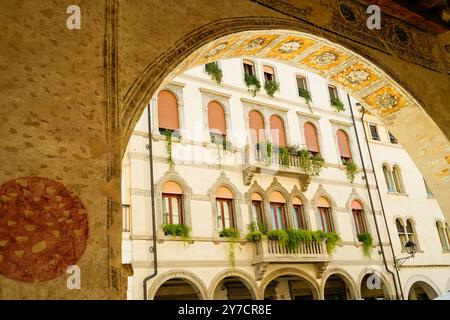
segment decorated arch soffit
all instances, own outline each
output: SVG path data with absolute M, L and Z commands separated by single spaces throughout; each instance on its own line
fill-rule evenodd
M 341 46 L 324 39 L 302 32 L 279 30 L 269 31 L 248 31 L 234 34 L 217 39 L 199 49 L 173 71 L 172 76 L 195 66 L 222 59 L 249 57 L 266 58 L 274 59 L 320 75 L 332 83 L 348 92 L 376 115 L 383 118 L 394 112 L 409 106 L 416 105 L 412 97 L 397 84 L 383 71 L 364 58 Z

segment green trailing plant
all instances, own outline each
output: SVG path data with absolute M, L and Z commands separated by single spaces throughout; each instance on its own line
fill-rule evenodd
M 273 80 L 268 80 L 267 82 L 266 80 L 264 86 L 265 90 L 270 97 L 273 97 L 275 92 L 277 92 L 279 89 L 279 83 Z
M 188 243 L 190 239 L 190 229 L 186 226 L 182 224 L 164 224 L 163 227 L 163 231 L 165 235 L 179 236 L 186 242 L 184 243 Z
M 289 145 L 286 147 L 289 153 L 289 154 L 294 155 L 298 155 L 298 153 L 300 149 L 301 148 L 297 145 Z
M 349 160 L 344 162 L 345 169 L 346 171 L 346 175 L 348 179 L 351 183 L 353 183 L 355 179 L 357 170 L 358 168 L 356 164 L 351 160 Z
M 267 235 L 267 226 L 263 223 L 251 222 L 248 227 L 250 233 L 251 232 L 256 231 L 260 231 L 263 235 Z
M 219 232 L 219 236 L 222 237 L 226 237 L 230 239 L 229 246 L 229 256 L 230 262 L 233 267 L 235 267 L 236 260 L 235 251 L 235 246 L 239 239 L 239 231 L 232 228 L 225 228 Z
M 261 85 L 258 79 L 255 75 L 253 75 L 246 73 L 244 77 L 244 80 L 249 92 L 252 93 L 252 94 L 254 98 L 259 91 L 260 91 L 261 87 Z
M 326 232 L 328 233 L 323 233 L 323 238 L 325 239 L 326 243 L 327 253 L 331 255 L 334 251 L 337 245 L 341 240 L 340 236 L 337 233 L 333 232 Z
M 215 81 L 220 85 L 222 84 L 223 73 L 220 67 L 217 62 L 210 62 L 212 63 L 208 63 L 205 65 L 205 69 L 208 74 L 211 78 L 211 79 Z
M 345 111 L 345 108 L 343 102 L 338 98 L 332 97 L 330 100 L 331 105 L 337 110 L 335 111 L 341 112 Z
M 268 231 L 267 236 L 269 240 L 277 240 L 283 242 L 281 243 L 285 243 L 287 240 L 287 236 L 288 236 L 285 230 L 279 229 L 276 229 Z
M 166 129 L 165 131 L 164 129 L 163 135 L 165 136 L 166 140 L 166 147 L 168 158 L 168 162 L 170 166 L 173 166 L 175 164 L 173 160 L 172 151 L 172 141 L 173 131 L 168 129 Z
M 260 241 L 263 235 L 263 233 L 261 231 L 257 230 L 249 232 L 246 236 L 246 239 L 250 242 L 255 242 Z
M 312 111 L 311 108 L 312 100 L 312 96 L 310 91 L 306 89 L 302 88 L 299 88 L 299 96 L 305 99 L 305 103 L 307 104 L 310 109 L 310 111 Z
M 279 147 L 279 154 L 281 166 L 282 165 L 286 167 L 289 167 L 290 164 L 289 157 L 290 154 L 289 153 L 288 148 L 284 147 Z
M 362 249 L 363 247 L 363 252 L 365 256 L 369 257 L 371 256 L 371 252 L 373 245 L 373 239 L 370 233 L 361 233 L 357 235 L 358 240 L 363 243 Z
M 298 150 L 297 154 L 299 157 L 299 164 L 300 166 L 307 174 L 311 172 L 312 166 L 311 154 L 308 150 L 301 148 L 303 149 Z
M 325 160 L 319 155 L 312 155 L 311 158 L 311 171 L 314 176 L 318 176 L 323 168 L 325 167 Z

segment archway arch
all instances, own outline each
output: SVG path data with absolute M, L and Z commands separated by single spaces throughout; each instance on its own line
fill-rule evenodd
M 202 280 L 196 275 L 188 271 L 182 270 L 173 270 L 162 274 L 155 279 L 151 284 L 148 289 L 148 299 L 153 300 L 162 286 L 172 280 L 172 284 L 171 282 L 170 285 L 183 285 L 184 289 L 188 292 L 190 298 L 193 298 L 192 292 L 195 292 L 199 300 L 204 300 L 208 299 L 207 289 Z M 173 297 L 177 293 L 170 290 L 166 290 L 171 291 L 164 295 Z M 191 290 L 186 290 L 186 285 L 193 289 Z
M 358 293 L 357 286 L 351 277 L 349 273 L 344 270 L 335 268 L 329 270 L 323 275 L 321 284 L 320 289 L 321 295 L 321 299 L 342 300 L 353 300 L 359 298 Z
M 422 275 L 416 275 L 409 278 L 406 283 L 404 287 L 405 288 L 404 292 L 408 295 L 404 297 L 410 300 L 429 300 L 441 295 L 441 291 L 439 289 L 433 281 L 427 277 Z
M 258 287 L 254 279 L 250 275 L 243 271 L 234 269 L 227 269 L 214 277 L 209 287 L 210 299 L 214 300 L 217 299 L 221 299 L 225 297 L 230 300 L 256 300 L 260 299 Z
M 364 271 L 360 276 L 359 285 L 359 295 L 361 299 L 368 300 L 389 300 L 396 296 L 393 294 L 392 289 L 389 285 L 389 281 L 387 279 L 384 275 L 380 273 L 368 272 Z
M 289 299 L 293 300 L 297 299 L 318 300 L 320 299 L 320 290 L 317 282 L 313 277 L 303 270 L 294 268 L 281 268 L 283 269 L 278 269 L 265 276 L 260 285 L 260 295 L 265 299 Z M 277 293 L 276 288 L 279 284 L 281 282 L 282 289 Z M 280 293 L 282 291 L 285 293 Z

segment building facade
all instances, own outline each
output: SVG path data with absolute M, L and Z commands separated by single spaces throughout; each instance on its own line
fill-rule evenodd
M 156 276 L 146 281 L 148 299 L 397 299 L 431 299 L 450 290 L 450 231 L 438 204 L 412 160 L 377 118 L 367 113 L 359 103 L 322 77 L 290 65 L 263 59 L 230 59 L 190 69 L 163 85 L 151 101 L 134 130 L 123 159 L 123 263 L 130 263 L 135 273 L 128 281 L 128 299 L 144 299 L 144 279 L 158 269 Z M 152 137 L 157 264 L 154 259 L 149 152 L 149 130 Z M 293 230 L 318 230 L 322 232 L 302 232 Z

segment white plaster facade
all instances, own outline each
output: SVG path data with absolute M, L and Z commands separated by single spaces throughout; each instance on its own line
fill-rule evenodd
M 158 133 L 157 96 L 150 103 L 152 113 L 155 202 L 158 232 L 158 275 L 148 282 L 148 299 L 153 298 L 160 285 L 172 278 L 182 278 L 195 287 L 200 298 L 226 298 L 226 294 L 217 291 L 217 286 L 224 277 L 238 277 L 249 290 L 252 298 L 262 299 L 267 286 L 275 277 L 280 280 L 275 290 L 278 300 L 291 298 L 285 275 L 302 278 L 311 287 L 314 299 L 323 299 L 325 284 L 329 276 L 337 275 L 347 284 L 347 298 L 361 299 L 361 283 L 365 274 L 379 270 L 389 297 L 394 298 L 395 292 L 392 277 L 384 268 L 382 257 L 378 254 L 379 246 L 368 193 L 361 169 L 362 165 L 346 93 L 338 90 L 347 111 L 339 113 L 330 106 L 327 79 L 289 65 L 268 60 L 254 59 L 259 80 L 263 83 L 263 65 L 267 64 L 274 67 L 280 88 L 274 97 L 267 96 L 263 88 L 254 98 L 248 91 L 243 80 L 242 59 L 230 59 L 219 62 L 223 73 L 222 87 L 212 80 L 202 66 L 194 68 L 175 78 L 165 86 L 178 97 L 181 140 L 173 142 L 174 168 L 168 167 L 165 137 Z M 252 177 L 252 183 L 256 182 L 261 192 L 267 191 L 276 181 L 287 194 L 301 193 L 309 229 L 317 230 L 317 198 L 326 194 L 332 204 L 332 212 L 335 228 L 342 240 L 326 265 L 305 260 L 281 261 L 259 267 L 254 265 L 254 244 L 244 240 L 251 220 L 248 192 L 255 185 L 246 185 L 243 176 L 246 145 L 250 143 L 246 132 L 248 125 L 248 111 L 255 107 L 265 115 L 266 125 L 271 114 L 279 114 L 284 121 L 288 144 L 305 145 L 303 125 L 307 120 L 316 125 L 321 153 L 327 164 L 318 177 L 312 177 L 306 191 L 300 191 L 302 186 L 298 178 L 283 176 L 263 168 Z M 439 295 L 450 289 L 450 252 L 443 250 L 436 228 L 436 219 L 445 222 L 437 201 L 428 195 L 420 172 L 400 145 L 391 143 L 386 129 L 372 116 L 366 114 L 366 120 L 377 126 L 381 141 L 373 141 L 367 129 L 375 169 L 371 165 L 362 125 L 360 109 L 355 105 L 357 101 L 351 99 L 376 217 L 389 268 L 395 272 L 394 261 L 374 177 L 375 170 L 393 248 L 397 259 L 408 255 L 402 251 L 395 223 L 395 218 L 410 219 L 414 222 L 418 251 L 413 259 L 408 259 L 399 270 L 401 286 L 406 299 L 412 285 L 417 281 L 425 282 Z M 123 159 L 123 203 L 130 205 L 130 227 L 123 235 L 123 263 L 132 263 L 134 275 L 129 278 L 128 299 L 143 299 L 143 279 L 153 272 L 153 255 L 149 249 L 152 244 L 151 208 L 147 116 L 145 111 L 134 131 Z M 178 238 L 164 235 L 161 229 L 161 183 L 171 179 L 179 183 L 185 192 L 183 200 L 189 216 L 187 223 L 192 230 L 189 244 Z M 226 185 L 233 191 L 236 219 L 241 238 L 235 249 L 235 267 L 230 261 L 230 240 L 219 236 L 216 224 L 214 197 L 215 187 Z M 224 105 L 229 139 L 233 146 L 231 151 L 225 151 L 209 142 L 206 105 L 212 98 Z M 355 198 L 364 206 L 366 223 L 376 245 L 370 258 L 363 255 L 361 244 L 357 238 L 350 205 Z M 347 180 L 335 136 L 338 129 L 342 129 L 348 134 L 352 156 L 359 169 L 356 179 L 352 184 Z M 382 169 L 384 163 L 400 167 L 405 193 L 388 193 Z M 313 100 L 312 111 L 298 95 L 295 76 L 299 74 L 305 75 Z

